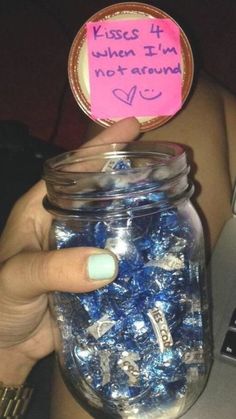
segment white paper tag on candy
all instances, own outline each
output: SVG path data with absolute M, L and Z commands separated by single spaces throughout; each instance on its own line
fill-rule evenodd
M 164 351 L 172 346 L 173 346 L 173 340 L 163 311 L 160 307 L 156 307 L 148 311 L 148 315 L 150 320 L 160 348 L 160 352 L 164 352 Z

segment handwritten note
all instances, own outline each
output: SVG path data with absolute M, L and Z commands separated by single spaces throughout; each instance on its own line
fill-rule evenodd
M 180 33 L 179 27 L 170 19 L 141 19 L 139 20 L 128 20 L 91 22 L 87 23 L 87 30 L 91 108 L 92 116 L 96 119 L 135 116 L 161 116 L 174 115 L 182 106 L 182 79 Z

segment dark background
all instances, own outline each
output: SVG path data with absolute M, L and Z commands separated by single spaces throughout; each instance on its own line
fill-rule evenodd
M 98 0 L 0 0 L 0 120 L 18 120 L 29 128 L 31 134 L 45 141 L 70 149 L 78 147 L 82 140 L 87 123 L 87 119 L 82 113 L 75 102 L 68 84 L 67 73 L 67 63 L 70 46 L 80 26 L 94 13 L 101 8 L 117 2 Z M 154 5 L 162 9 L 174 17 L 183 28 L 191 40 L 197 64 L 233 92 L 236 93 L 236 0 L 154 0 L 145 2 Z

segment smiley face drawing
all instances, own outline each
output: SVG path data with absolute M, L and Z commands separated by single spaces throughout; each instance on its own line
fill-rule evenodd
M 113 95 L 119 100 L 126 104 L 130 106 L 132 106 L 132 105 L 137 94 L 138 92 L 142 99 L 151 101 L 159 98 L 162 94 L 162 92 L 155 93 L 154 89 L 148 89 L 148 88 L 141 90 L 138 91 L 138 87 L 134 84 L 129 91 L 126 91 L 122 89 L 118 88 L 112 90 Z
M 149 89 L 145 88 L 147 89 L 141 90 L 143 91 L 139 90 L 139 94 L 142 99 L 147 100 L 154 100 L 159 98 L 162 94 L 162 92 L 160 92 L 156 94 L 154 90 L 155 89 Z

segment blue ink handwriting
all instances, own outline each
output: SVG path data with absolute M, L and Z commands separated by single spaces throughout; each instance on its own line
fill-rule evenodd
M 130 106 L 132 106 L 135 97 L 137 92 L 137 86 L 135 85 L 127 92 L 122 89 L 118 88 L 112 90 L 113 95 L 119 100 L 126 104 Z M 159 98 L 162 94 L 163 93 L 159 91 L 157 95 L 155 92 L 153 96 L 154 89 L 144 89 L 143 91 L 139 90 L 139 94 L 142 99 L 147 100 L 155 100 Z
M 130 31 L 124 31 L 120 29 L 112 29 L 101 31 L 101 25 L 97 26 L 93 26 L 93 36 L 95 41 L 99 40 L 100 38 L 104 38 L 114 40 L 119 40 L 123 39 L 127 41 L 134 40 L 138 39 L 140 31 L 136 28 L 134 28 Z
M 108 29 L 104 28 L 103 29 L 101 25 L 95 26 L 94 24 L 93 29 L 93 37 L 95 41 L 96 41 L 102 38 L 114 40 L 122 40 L 130 41 L 139 39 L 140 34 L 140 30 L 137 28 L 132 28 L 131 30 L 113 29 Z M 164 30 L 160 28 L 160 26 L 153 23 L 152 24 L 150 29 L 150 33 L 154 34 L 159 40 L 161 38 L 161 34 L 164 33 Z
M 138 76 L 148 75 L 165 75 L 165 76 L 177 74 L 182 74 L 181 66 L 179 62 L 176 66 L 148 67 L 149 66 L 135 67 L 131 68 L 123 67 L 120 65 L 115 69 L 109 69 L 105 70 L 100 68 L 95 69 L 95 75 L 97 78 L 102 77 L 108 77 L 110 78 L 116 75 L 120 75 L 124 76 L 127 71 L 131 74 Z
M 132 104 L 137 90 L 137 86 L 133 86 L 128 93 L 123 90 L 118 88 L 117 89 L 113 89 L 112 91 L 115 97 L 121 101 L 129 105 L 130 107 Z
M 179 55 L 178 54 L 175 47 L 166 47 L 166 48 L 161 45 L 163 44 L 159 44 L 157 49 L 157 46 L 149 45 L 144 46 L 144 48 L 146 51 L 145 56 L 150 56 L 150 57 L 158 55 L 161 53 L 164 55 L 171 54 L 171 53 L 177 55 Z M 156 51 L 159 51 L 159 53 L 158 52 Z
M 157 35 L 155 36 L 159 39 L 161 37 L 161 33 L 164 33 L 164 30 L 159 27 L 161 26 L 157 25 L 156 25 L 152 23 L 150 33 L 155 34 Z
M 143 93 L 140 89 L 139 94 L 142 99 L 149 100 L 154 100 L 158 98 L 162 95 L 162 92 L 157 93 L 159 94 L 154 94 L 154 97 L 153 95 L 154 89 L 144 89 Z M 150 93 L 152 96 L 147 95 Z
M 108 48 L 103 50 L 104 51 L 92 51 L 92 55 L 96 58 L 111 58 L 115 57 L 124 58 L 131 56 L 136 56 L 136 54 L 133 49 L 125 50 L 119 49 L 121 50 L 112 50 L 109 46 Z
M 132 49 L 125 50 L 123 49 L 117 50 L 111 48 L 111 47 L 107 47 L 109 48 L 106 48 L 101 51 L 93 51 L 91 52 L 92 56 L 99 59 L 100 58 L 107 58 L 111 59 L 115 57 L 116 58 L 124 58 L 132 56 L 136 56 L 136 52 Z M 154 45 L 147 45 L 143 46 L 145 53 L 144 55 L 150 57 L 158 55 L 161 53 L 164 55 L 171 54 L 179 55 L 178 54 L 175 47 L 163 47 L 161 43 L 158 46 Z

